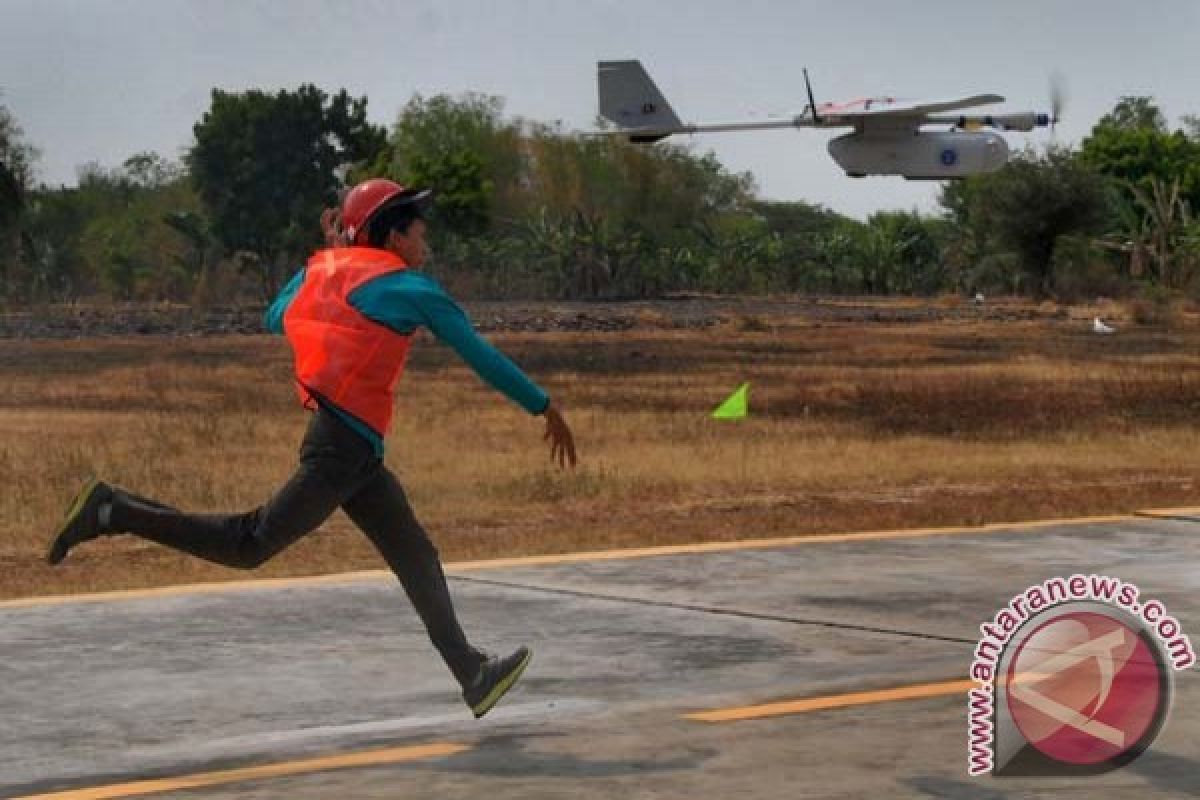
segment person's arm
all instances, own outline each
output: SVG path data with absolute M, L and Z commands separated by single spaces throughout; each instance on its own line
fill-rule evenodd
M 281 291 L 266 311 L 264 317 L 264 326 L 269 333 L 280 334 L 284 333 L 283 319 L 288 307 L 303 283 L 305 271 L 302 267 Z
M 467 314 L 449 296 L 439 292 L 430 294 L 422 299 L 422 305 L 429 320 L 427 327 L 440 340 L 452 348 L 482 379 L 531 414 L 540 415 L 550 406 L 550 399 L 546 392 L 526 375 L 518 366 L 475 330 Z
M 465 311 L 429 276 L 414 270 L 406 270 L 373 280 L 354 291 L 349 297 L 351 304 L 371 319 L 401 333 L 409 333 L 422 326 L 430 330 L 438 340 L 450 346 L 484 381 L 531 414 L 543 414 L 550 403 L 545 391 L 526 376 L 518 366 L 476 332 Z
M 373 320 L 398 332 L 407 334 L 422 326 L 426 327 L 441 341 L 447 344 L 486 382 L 504 394 L 531 414 L 544 416 L 546 423 L 545 438 L 551 446 L 551 458 L 561 466 L 576 466 L 577 458 L 573 435 L 557 405 L 552 403 L 544 390 L 531 380 L 508 358 L 476 332 L 464 310 L 430 277 L 414 270 L 406 270 L 370 281 L 352 292 L 349 298 L 351 305 Z

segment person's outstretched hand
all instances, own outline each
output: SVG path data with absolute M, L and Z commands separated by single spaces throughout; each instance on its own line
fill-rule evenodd
M 551 403 L 543 413 L 546 420 L 546 431 L 543 438 L 551 444 L 551 459 L 558 464 L 560 468 L 576 467 L 577 459 L 573 435 L 568 425 L 556 407 Z

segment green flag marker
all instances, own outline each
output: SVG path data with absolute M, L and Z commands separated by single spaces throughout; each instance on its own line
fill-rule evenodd
M 748 414 L 748 399 L 750 383 L 748 382 L 743 384 L 734 392 L 719 406 L 712 413 L 713 419 L 724 419 L 728 420 L 745 418 Z

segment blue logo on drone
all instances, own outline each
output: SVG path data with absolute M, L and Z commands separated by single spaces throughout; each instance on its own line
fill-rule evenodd
M 946 149 L 941 152 L 940 160 L 942 164 L 947 167 L 954 166 L 958 160 L 956 151 L 953 149 Z

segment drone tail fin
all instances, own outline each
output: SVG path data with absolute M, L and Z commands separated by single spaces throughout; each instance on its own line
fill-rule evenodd
M 655 141 L 684 128 L 682 123 L 640 62 L 636 60 L 598 62 L 599 114 L 620 128 L 631 132 L 631 139 L 637 141 Z

